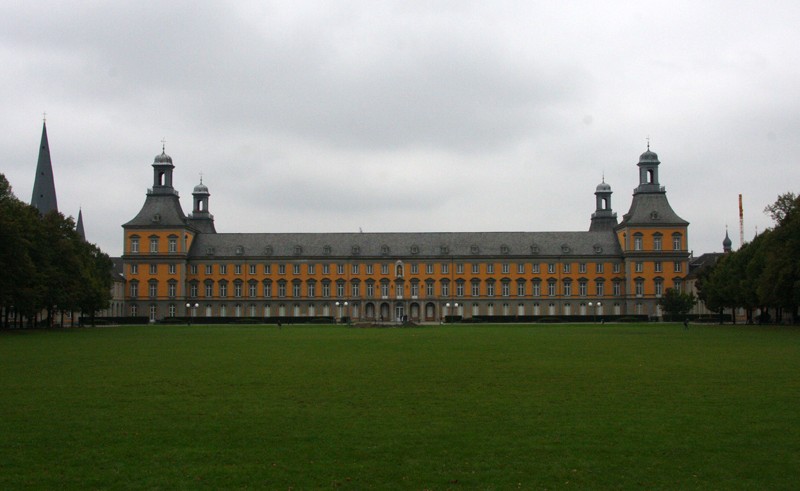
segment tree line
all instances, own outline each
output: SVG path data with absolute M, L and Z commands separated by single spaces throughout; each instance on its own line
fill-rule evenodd
M 722 256 L 717 262 L 698 272 L 698 295 L 710 310 L 722 313 L 723 309 L 745 308 L 748 322 L 784 322 L 789 315 L 793 323 L 798 323 L 798 307 L 800 303 L 800 197 L 790 192 L 782 195 L 764 210 L 775 221 L 775 226 L 757 235 L 752 242 L 746 243 L 738 250 Z
M 2 313 L 0 324 L 3 328 L 42 325 L 63 325 L 64 317 L 76 311 L 93 318 L 95 312 L 108 307 L 111 295 L 113 265 L 111 259 L 96 246 L 84 241 L 76 231 L 73 219 L 54 211 L 41 216 L 36 208 L 17 199 L 7 178 L 0 172 L 0 308 Z

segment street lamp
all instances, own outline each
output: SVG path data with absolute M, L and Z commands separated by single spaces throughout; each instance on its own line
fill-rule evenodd
M 445 305 L 446 309 L 445 316 L 445 321 L 450 311 L 451 304 L 448 301 Z M 457 311 L 459 304 L 456 302 L 455 301 L 452 305 L 455 312 L 457 312 Z
M 186 306 L 188 317 L 188 325 L 191 325 L 192 321 L 192 316 L 193 318 L 196 314 L 196 310 L 199 306 L 198 302 L 193 304 L 189 302 L 187 302 L 185 306 Z
M 340 323 L 343 323 L 343 312 L 346 312 L 349 305 L 347 301 L 342 302 L 337 301 L 335 304 L 339 310 L 340 314 Z M 349 323 L 349 312 L 348 314 L 348 325 Z
M 602 304 L 599 300 L 596 304 L 594 304 L 590 301 L 588 305 L 591 310 L 593 306 L 594 307 L 593 318 L 593 322 L 597 322 L 596 321 L 597 314 Z

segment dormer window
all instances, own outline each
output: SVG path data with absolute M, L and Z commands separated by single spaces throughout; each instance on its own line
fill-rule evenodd
M 331 255 L 331 252 L 332 250 L 330 245 L 325 245 L 323 248 L 323 255 L 327 255 L 325 256 Z
M 269 256 L 270 256 L 273 254 L 273 250 L 272 246 L 268 245 L 264 247 L 264 255 Z
M 504 244 L 500 246 L 500 253 L 506 255 L 510 253 L 510 247 Z
M 302 246 L 298 245 L 295 245 L 293 249 L 293 251 L 294 255 L 298 256 L 302 254 L 303 251 Z
M 237 245 L 235 249 L 235 254 L 238 255 L 243 255 L 244 253 L 244 247 L 240 245 Z
M 352 245 L 351 251 L 352 255 L 360 255 L 361 249 L 360 251 L 360 246 L 354 245 L 353 247 Z
M 389 255 L 390 253 L 390 249 L 388 245 L 382 245 L 381 248 L 381 254 L 384 255 Z
M 418 254 L 419 254 L 419 246 L 417 245 L 412 245 L 410 249 L 411 254 L 415 255 Z

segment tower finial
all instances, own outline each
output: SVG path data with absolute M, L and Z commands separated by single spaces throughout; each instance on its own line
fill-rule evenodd
M 203 184 L 203 172 L 200 172 L 200 184 Z
M 162 142 L 162 153 L 165 153 L 165 147 L 166 139 L 162 137 L 161 144 Z
M 650 148 L 650 139 L 649 134 L 646 138 L 647 144 L 647 149 L 649 152 Z
M 45 112 L 43 112 L 43 123 L 46 123 L 46 117 L 47 113 Z

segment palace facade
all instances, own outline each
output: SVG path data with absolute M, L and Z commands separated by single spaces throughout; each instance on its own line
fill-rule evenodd
M 153 161 L 153 184 L 138 215 L 124 225 L 125 302 L 130 316 L 147 315 L 153 321 L 171 317 L 247 317 L 264 319 L 329 318 L 368 322 L 408 320 L 416 323 L 439 322 L 448 318 L 519 318 L 592 316 L 661 315 L 658 300 L 668 287 L 681 289 L 688 269 L 688 223 L 674 212 L 658 179 L 659 159 L 648 147 L 638 160 L 639 185 L 635 188 L 629 211 L 619 221 L 611 206 L 612 188 L 603 181 L 595 190 L 596 206 L 588 231 L 562 232 L 350 233 L 217 233 L 209 206 L 210 191 L 202 182 L 193 189 L 193 207 L 188 217 L 183 211 L 177 191 L 172 187 L 174 162 L 163 150 Z

